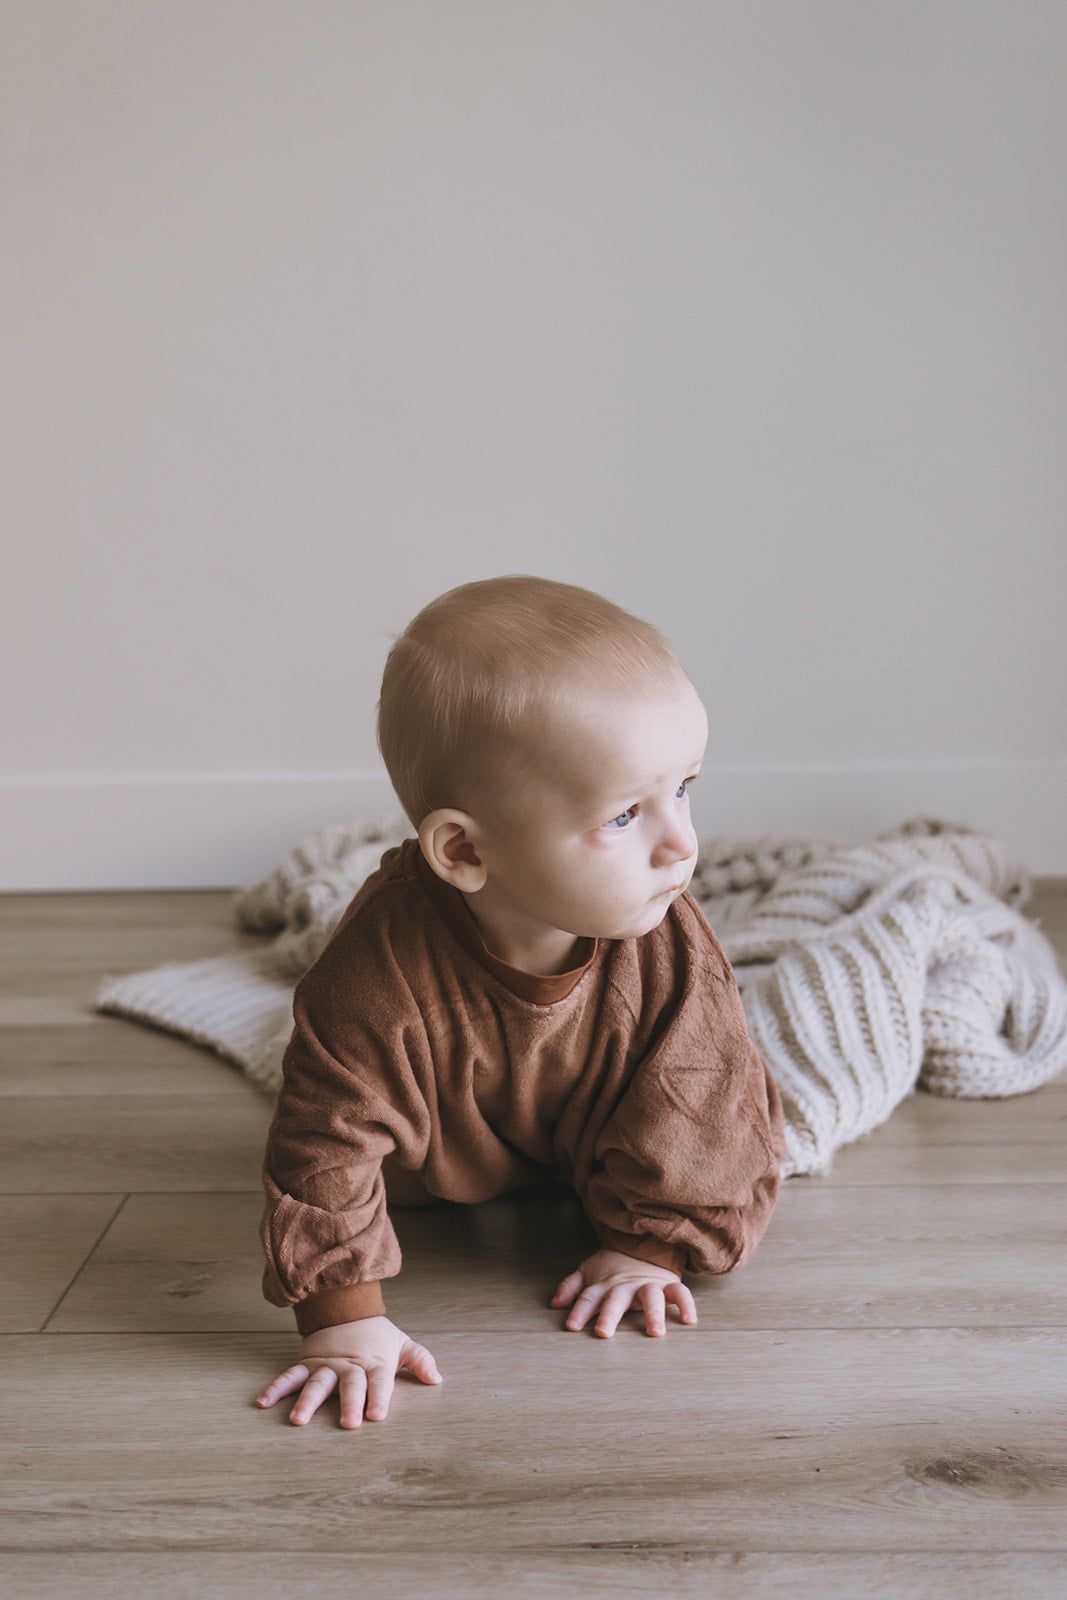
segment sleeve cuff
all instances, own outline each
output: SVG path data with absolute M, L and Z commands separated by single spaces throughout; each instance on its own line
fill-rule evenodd
M 376 1280 L 352 1285 L 326 1289 L 309 1295 L 293 1307 L 299 1333 L 304 1336 L 324 1328 L 371 1317 L 386 1315 L 380 1283 Z
M 600 1230 L 602 1243 L 605 1247 L 675 1272 L 680 1278 L 686 1267 L 686 1253 L 683 1247 L 671 1245 L 653 1236 L 636 1236 L 624 1234 L 605 1228 Z

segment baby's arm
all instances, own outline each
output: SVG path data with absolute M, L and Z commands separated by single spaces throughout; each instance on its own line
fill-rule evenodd
M 371 1422 L 386 1419 L 397 1370 L 408 1369 L 425 1385 L 443 1381 L 430 1351 L 412 1340 L 385 1316 L 375 1316 L 318 1330 L 304 1337 L 298 1363 L 286 1370 L 259 1395 L 256 1403 L 266 1409 L 299 1387 L 302 1392 L 290 1411 L 290 1421 L 298 1426 L 307 1423 L 336 1386 L 339 1390 L 342 1428 L 359 1428 L 365 1414 Z
M 682 1322 L 696 1323 L 695 1304 L 679 1281 L 682 1270 L 720 1275 L 736 1270 L 749 1258 L 767 1226 L 780 1185 L 780 1164 L 785 1151 L 781 1097 L 750 1037 L 735 978 L 724 953 L 695 906 L 683 906 L 679 919 L 689 948 L 685 961 L 673 959 L 674 985 L 657 1010 L 658 993 L 649 995 L 653 1042 L 597 1131 L 592 1151 L 569 1150 L 578 1196 L 603 1248 L 559 1286 L 553 1304 L 568 1304 L 582 1284 L 593 1291 L 579 1326 L 588 1320 L 594 1306 L 603 1305 L 597 1331 L 605 1335 L 616 1327 L 621 1314 L 615 1308 L 627 1285 L 645 1307 L 647 1332 L 659 1331 L 667 1299 L 677 1306 Z M 678 1286 L 664 1290 L 664 1304 L 643 1287 L 665 1279 Z
M 604 1247 L 595 1253 L 560 1282 L 551 1303 L 553 1307 L 573 1306 L 565 1322 L 569 1330 L 583 1330 L 592 1315 L 597 1312 L 595 1331 L 601 1337 L 612 1337 L 623 1314 L 635 1303 L 644 1311 L 646 1332 L 651 1336 L 664 1335 L 667 1303 L 676 1305 L 682 1324 L 692 1325 L 697 1321 L 695 1302 L 690 1291 L 671 1270 Z

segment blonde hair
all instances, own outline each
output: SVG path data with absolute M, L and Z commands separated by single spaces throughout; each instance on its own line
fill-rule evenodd
M 464 584 L 438 597 L 419 612 L 391 647 L 385 666 L 378 709 L 378 745 L 402 807 L 416 829 L 430 812 L 447 805 L 472 810 L 472 802 L 490 804 L 521 762 L 533 755 L 531 734 L 546 729 L 548 719 L 580 704 L 590 691 L 638 693 L 676 683 L 685 675 L 664 638 L 655 628 L 590 590 L 537 577 L 513 575 Z

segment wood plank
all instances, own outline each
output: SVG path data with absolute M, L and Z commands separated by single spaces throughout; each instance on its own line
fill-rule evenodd
M 41 1329 L 121 1205 L 123 1194 L 62 1195 L 62 1196 L 0 1195 L 0 1233 L 4 1240 L 4 1291 L 0 1299 L 0 1332 L 28 1332 Z
M 271 1106 L 249 1083 L 246 1094 L 232 1096 L 210 1095 L 104 1095 L 65 1100 L 52 1096 L 6 1098 L 0 1140 L 0 1192 L 25 1193 L 258 1189 Z
M 263 1258 L 257 1230 L 263 1206 L 262 1193 L 134 1194 L 91 1255 L 48 1327 L 49 1332 L 123 1331 L 127 1332 L 259 1330 L 295 1334 L 292 1312 L 268 1305 L 261 1293 Z
M 261 1293 L 263 1259 L 258 1234 L 263 1194 L 251 1193 L 132 1195 L 115 1225 L 102 1239 L 49 1326 L 49 1332 L 295 1330 L 292 1313 L 266 1304 Z M 533 1191 L 475 1207 L 448 1205 L 394 1211 L 393 1216 L 404 1257 L 404 1272 L 388 1286 L 390 1309 L 397 1320 L 408 1319 L 425 1331 L 499 1328 L 555 1331 L 562 1319 L 547 1303 L 559 1279 L 598 1245 L 572 1193 L 560 1185 L 544 1185 Z
M 1067 1142 L 1067 1077 L 1062 1077 L 1028 1094 L 993 1100 L 964 1100 L 918 1092 L 905 1098 L 878 1129 L 835 1152 L 831 1172 L 816 1181 L 839 1186 L 899 1184 L 1031 1184 L 1062 1181 L 1067 1168 L 1063 1153 Z
M 892 1185 L 934 1187 L 985 1184 L 996 1190 L 1013 1185 L 1033 1187 L 1063 1181 L 1065 1164 L 1061 1143 L 1034 1144 L 1024 1141 L 956 1144 L 950 1137 L 910 1146 L 885 1136 L 885 1128 L 836 1151 L 831 1172 L 820 1177 L 808 1177 L 796 1180 L 849 1188 Z
M 954 1144 L 1041 1143 L 1067 1143 L 1067 1073 L 1057 1079 L 1029 1093 L 997 1099 L 973 1100 L 939 1096 L 920 1091 L 907 1096 L 893 1111 L 887 1122 L 875 1132 L 880 1142 L 900 1146 L 922 1146 L 950 1141 Z
M 703 1329 L 714 1330 L 839 1327 L 1046 1326 L 1067 1323 L 1067 1261 L 1063 1248 L 1067 1184 L 1008 1189 L 994 1198 L 987 1186 L 948 1188 L 933 1201 L 923 1188 L 838 1190 L 799 1182 L 786 1185 L 766 1237 L 745 1269 L 722 1278 L 691 1278 Z M 83 1268 L 48 1327 L 50 1332 L 292 1331 L 293 1317 L 262 1300 L 259 1193 L 132 1195 Z M 574 1196 L 545 1189 L 475 1207 L 443 1206 L 392 1213 L 405 1260 L 402 1273 L 385 1287 L 393 1319 L 421 1340 L 441 1332 L 554 1331 L 563 1317 L 547 1304 L 555 1285 L 597 1245 Z
M 156 1548 L 346 1552 L 566 1552 L 580 1548 L 802 1551 L 1062 1552 L 1067 1486 L 1063 1409 L 1067 1396 L 1067 1334 L 1061 1331 L 939 1329 L 700 1333 L 685 1330 L 657 1341 L 626 1331 L 611 1341 L 570 1334 L 442 1335 L 432 1346 L 446 1380 L 439 1387 L 399 1384 L 389 1421 L 341 1431 L 333 1409 L 296 1431 L 280 1408 L 262 1413 L 252 1397 L 291 1355 L 290 1340 L 264 1334 L 140 1336 L 135 1347 L 122 1335 L 7 1336 L 5 1419 L 11 1459 L 19 1464 L 0 1492 L 0 1541 L 6 1549 L 129 1551 Z
M 1010 1596 L 1012 1600 L 1061 1600 L 1067 1589 L 1067 1556 L 1042 1554 L 787 1553 L 645 1549 L 633 1546 L 621 1550 L 583 1549 L 518 1554 L 328 1555 L 283 1550 L 228 1552 L 141 1551 L 133 1554 L 82 1552 L 71 1556 L 17 1553 L 4 1556 L 9 1600 L 141 1600 L 153 1594 L 170 1600 L 338 1600 L 427 1600 L 561 1600 L 561 1596 L 580 1595 L 586 1600 L 626 1600 L 626 1596 L 670 1596 L 674 1600 L 787 1600 L 806 1593 L 820 1600 L 975 1600 L 976 1596 Z
M 80 993 L 87 1000 L 103 977 L 175 961 L 194 960 L 243 948 L 261 948 L 262 937 L 240 932 L 234 923 L 232 895 L 226 893 L 189 891 L 169 893 L 0 895 L 0 996 L 55 994 L 71 998 Z
M 28 931 L 41 926 L 48 928 L 79 922 L 86 927 L 132 926 L 140 928 L 147 924 L 183 924 L 230 921 L 234 890 L 223 889 L 150 889 L 132 890 L 12 891 L 0 894 L 0 921 L 6 927 Z
M 79 1096 L 128 1093 L 161 1094 L 184 1093 L 246 1095 L 250 1084 L 238 1068 L 213 1052 L 162 1031 L 109 1016 L 72 1014 L 69 1021 L 32 1026 L 0 1026 L 0 1097 L 11 1095 Z
M 68 981 L 66 986 L 70 993 L 64 994 L 62 984 L 53 987 L 46 985 L 46 992 L 39 994 L 21 992 L 11 995 L 0 994 L 0 1029 L 26 1030 L 41 1027 L 56 1029 L 77 1028 L 82 1030 L 96 1019 L 89 997 L 84 994 L 82 984 Z
M 171 931 L 179 938 L 190 932 L 201 937 L 212 937 L 212 929 L 232 933 L 236 931 L 231 890 L 155 890 L 147 891 L 119 891 L 0 893 L 0 952 L 5 958 L 32 944 L 53 953 L 78 955 L 87 938 L 125 933 L 131 948 L 136 949 L 142 939 Z
M 1067 1183 L 991 1189 L 988 1185 L 844 1188 L 809 1179 L 786 1184 L 768 1230 L 750 1263 L 739 1273 L 706 1281 L 696 1290 L 701 1316 L 719 1326 L 780 1327 L 839 1327 L 1060 1326 L 1067 1322 L 1067 1258 L 1063 1249 Z

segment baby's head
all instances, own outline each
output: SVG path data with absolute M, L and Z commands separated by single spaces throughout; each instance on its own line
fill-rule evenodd
M 468 896 L 475 915 L 504 916 L 586 937 L 624 938 L 650 930 L 689 881 L 697 852 L 685 792 L 703 757 L 708 725 L 697 692 L 657 630 L 590 591 L 538 578 L 514 575 L 465 585 L 441 596 L 419 613 L 395 644 L 386 663 L 379 709 L 379 745 L 391 778 L 433 870 Z

